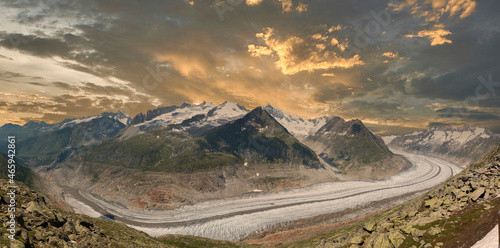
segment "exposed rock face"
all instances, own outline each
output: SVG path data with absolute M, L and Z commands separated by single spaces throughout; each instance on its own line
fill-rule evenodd
M 274 163 L 278 162 L 285 163 L 295 163 L 309 165 L 313 167 L 319 167 L 319 162 L 315 153 L 307 147 L 302 144 L 295 138 L 279 123 L 263 109 L 258 107 L 243 117 L 229 124 L 217 128 L 203 136 L 210 150 L 240 154 L 244 159 L 250 163 Z
M 339 117 L 334 117 L 329 121 L 315 133 L 305 138 L 304 143 L 310 147 L 314 147 L 319 156 L 323 158 L 326 162 L 343 169 L 347 169 L 352 166 L 367 164 L 394 157 L 392 153 L 385 145 L 382 140 L 371 133 L 360 120 L 345 121 Z
M 422 131 L 402 136 L 396 137 L 393 139 L 387 138 L 388 146 L 412 152 L 423 153 L 452 161 L 462 166 L 466 166 L 482 156 L 485 152 L 489 151 L 500 144 L 500 135 L 493 133 L 486 129 L 467 125 L 463 127 L 451 127 L 443 128 L 435 127 Z
M 313 150 L 327 163 L 335 167 L 344 173 L 349 179 L 384 179 L 389 177 L 410 166 L 410 163 L 405 159 L 399 156 L 395 156 L 384 143 L 382 139 L 368 130 L 360 120 L 356 120 L 346 121 L 339 117 L 333 117 L 327 123 L 314 133 L 303 138 L 302 142 Z
M 147 111 L 146 114 L 140 113 L 133 118 L 130 124 L 133 125 L 139 124 L 153 119 L 154 118 L 163 114 L 171 112 L 179 108 L 185 107 L 186 106 L 190 106 L 189 104 L 185 103 L 180 106 L 181 107 L 176 106 L 160 107 L 156 109 Z
M 353 247 L 347 245 L 354 244 L 358 247 L 401 247 L 403 243 L 408 244 L 414 242 L 419 243 L 419 247 L 440 247 L 444 245 L 442 242 L 430 243 L 431 237 L 438 237 L 449 228 L 453 228 L 455 224 L 444 227 L 451 217 L 464 211 L 474 204 L 478 205 L 500 194 L 500 145 L 486 155 L 483 159 L 431 191 L 396 208 L 398 211 L 383 217 L 368 219 L 357 228 L 355 232 L 349 233 L 334 239 L 322 239 L 316 247 Z M 463 218 L 456 217 L 454 223 Z M 456 247 L 454 243 L 445 247 Z M 436 225 L 441 219 L 444 224 Z M 485 209 L 492 208 L 486 204 Z M 386 222 L 380 225 L 376 222 Z

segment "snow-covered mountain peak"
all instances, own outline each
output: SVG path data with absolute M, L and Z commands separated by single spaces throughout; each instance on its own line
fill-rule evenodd
M 89 115 L 88 117 L 72 119 L 67 119 L 62 122 L 59 124 L 58 129 L 62 129 L 64 128 L 71 127 L 78 124 L 91 121 L 95 119 L 104 118 L 106 117 L 112 119 L 116 120 L 120 122 L 126 126 L 131 123 L 131 117 L 125 114 L 120 111 L 115 112 L 117 113 L 109 112 L 105 112 L 98 115 Z
M 248 113 L 248 110 L 241 106 L 236 103 L 224 102 L 224 103 L 218 106 L 217 106 L 211 110 L 206 114 L 210 117 L 214 116 L 223 117 L 228 117 L 232 118 L 233 117 L 242 116 Z
M 419 132 L 416 132 L 407 136 L 415 136 L 421 139 L 421 142 L 424 142 L 434 144 L 441 144 L 447 142 L 451 142 L 455 143 L 464 144 L 469 142 L 476 138 L 483 138 L 487 139 L 498 135 L 496 135 L 487 129 L 468 125 L 460 127 L 434 127 L 430 129 Z
M 191 127 L 201 128 L 207 126 L 216 126 L 221 125 L 243 116 L 249 112 L 246 109 L 236 103 L 225 102 L 220 105 L 216 105 L 212 103 L 203 102 L 203 103 L 197 105 L 183 104 L 179 107 L 174 106 L 161 108 L 161 109 L 165 109 L 164 112 L 148 120 L 134 125 L 139 127 L 143 130 L 165 127 L 169 125 L 178 124 L 182 123 Z
M 302 136 L 308 135 L 314 133 L 327 123 L 331 118 L 326 116 L 313 119 L 308 119 L 304 120 L 304 119 L 287 114 L 283 112 L 279 109 L 268 104 L 263 108 L 266 111 L 282 125 L 293 135 Z

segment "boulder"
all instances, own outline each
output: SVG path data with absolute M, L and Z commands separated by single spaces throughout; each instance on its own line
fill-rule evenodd
M 382 233 L 375 233 L 377 234 L 372 234 L 370 238 L 366 241 L 366 248 L 394 248 L 393 244 L 391 243 L 386 234 Z
M 405 237 L 401 232 L 397 231 L 392 231 L 387 234 L 388 239 L 389 239 L 393 246 L 397 248 L 398 247 L 404 242 L 405 238 Z
M 428 233 L 431 235 L 433 235 L 433 236 L 441 233 L 441 229 L 438 227 L 433 227 L 429 229 Z
M 405 225 L 400 228 L 400 229 L 403 233 L 407 234 L 411 234 L 411 232 L 413 228 L 411 225 Z
M 425 206 L 430 208 L 433 209 L 438 207 L 441 206 L 442 202 L 441 199 L 437 198 L 431 198 L 433 199 L 426 200 L 424 203 Z
M 481 187 L 480 187 L 470 194 L 470 198 L 474 201 L 477 201 L 485 192 L 485 188 Z
M 358 234 L 355 234 L 354 236 L 350 238 L 349 243 L 352 244 L 356 244 L 360 245 L 363 244 L 364 241 L 362 236 Z
M 363 225 L 363 229 L 371 233 L 376 230 L 376 223 L 374 222 L 368 222 Z

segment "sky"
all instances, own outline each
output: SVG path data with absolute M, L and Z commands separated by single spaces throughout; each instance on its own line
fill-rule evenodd
M 225 101 L 236 102 L 250 109 L 270 104 L 290 114 L 305 118 L 313 118 L 326 115 L 361 120 L 372 130 L 383 135 L 402 134 L 437 126 L 457 126 L 469 124 L 500 132 L 500 14 L 500 2 L 496 0 L 389 0 L 214 0 L 146 0 L 142 1 L 122 0 L 1 0 L 0 8 L 0 125 L 7 123 L 23 124 L 29 121 L 59 122 L 67 118 L 76 118 L 119 110 L 131 116 L 162 106 L 179 105 L 183 103 L 199 104 L 204 101 L 219 104 Z

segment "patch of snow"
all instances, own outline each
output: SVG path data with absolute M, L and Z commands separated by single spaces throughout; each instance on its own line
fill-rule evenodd
M 388 144 L 398 136 L 395 135 L 392 135 L 388 136 L 382 136 L 383 141 L 384 139 L 385 144 Z
M 59 123 L 57 129 L 62 129 L 68 127 L 72 127 L 78 124 L 79 124 L 92 121 L 92 120 L 101 118 L 106 117 L 114 119 L 120 122 L 126 126 L 130 123 L 131 119 L 130 117 L 124 114 L 120 111 L 116 112 L 118 113 L 104 113 L 94 116 L 91 115 L 87 117 L 74 119 L 70 120 L 66 122 Z
M 327 123 L 331 118 L 326 116 L 313 119 L 309 119 L 305 120 L 285 113 L 280 110 L 279 109 L 268 104 L 263 109 L 265 110 L 283 126 L 293 135 L 299 136 L 308 135 L 314 133 Z
M 244 108 L 235 103 L 224 102 L 222 105 L 215 105 L 212 103 L 204 103 L 193 106 L 187 105 L 170 112 L 158 116 L 148 121 L 135 125 L 139 127 L 143 125 L 146 129 L 159 128 L 174 124 L 179 124 L 197 115 L 205 115 L 204 119 L 192 124 L 194 127 L 213 126 L 218 126 L 242 117 L 249 112 Z
M 477 138 L 491 138 L 495 136 L 494 134 L 484 128 L 475 127 L 471 126 L 467 126 L 460 128 L 455 127 L 447 128 L 437 128 L 435 127 L 427 130 L 414 132 L 414 133 L 403 136 L 406 139 L 404 143 L 407 144 L 416 143 L 414 144 L 424 145 L 439 146 L 445 143 L 453 143 L 461 146 L 466 144 L 472 141 Z
M 496 225 L 486 236 L 471 247 L 472 248 L 496 248 L 500 247 L 498 234 L 499 236 L 499 229 L 498 231 L 499 225 Z
M 99 116 L 89 116 L 89 117 L 77 119 L 74 119 L 70 121 L 64 123 L 58 128 L 61 129 L 62 129 L 66 127 L 70 127 L 81 123 L 88 122 L 92 120 L 101 117 Z

